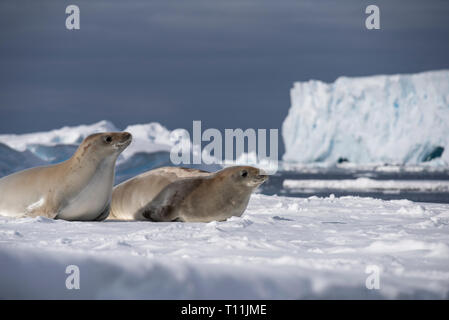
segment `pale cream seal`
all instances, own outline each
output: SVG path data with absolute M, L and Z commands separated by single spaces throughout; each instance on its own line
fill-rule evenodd
M 22 217 L 26 216 L 30 217 L 41 216 L 52 218 L 68 220 L 103 220 L 108 216 L 113 184 L 116 158 L 130 144 L 132 137 L 130 133 L 124 132 L 110 132 L 90 135 L 84 140 L 71 158 L 63 162 L 54 165 L 32 168 L 9 175 L 0 179 L 0 214 L 5 216 Z

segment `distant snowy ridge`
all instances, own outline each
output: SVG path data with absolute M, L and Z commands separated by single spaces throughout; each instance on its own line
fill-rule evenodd
M 83 139 L 94 133 L 116 131 L 123 131 L 108 121 L 104 120 L 90 125 L 69 126 L 49 131 L 24 134 L 6 134 L 0 135 L 0 177 L 34 166 L 58 163 L 71 157 Z M 170 165 L 170 151 L 176 140 L 171 141 L 170 137 L 172 132 L 158 123 L 152 123 L 131 125 L 123 129 L 133 135 L 133 143 L 121 153 L 117 161 L 116 184 L 120 182 L 142 172 L 158 167 Z M 182 136 L 178 141 L 190 144 L 190 140 L 186 140 Z
M 68 126 L 50 131 L 22 134 L 0 134 L 0 150 L 6 150 L 0 157 L 0 177 L 25 168 L 37 165 L 58 163 L 67 159 L 73 154 L 80 143 L 89 135 L 100 132 L 121 131 L 126 131 L 131 133 L 133 137 L 132 143 L 120 155 L 117 161 L 119 181 L 147 170 L 160 166 L 173 165 L 170 158 L 170 152 L 175 145 L 184 145 L 183 150 L 188 150 L 194 154 L 199 151 L 192 147 L 192 142 L 187 130 L 181 129 L 169 130 L 157 122 L 130 125 L 122 130 L 109 121 L 104 120 L 90 125 Z M 204 163 L 198 164 L 181 163 L 182 166 L 214 171 L 230 165 L 250 165 L 257 166 L 269 172 L 275 172 L 277 168 L 277 160 L 272 162 L 264 159 L 259 160 L 255 153 L 244 153 L 235 160 L 227 160 L 217 159 L 203 150 L 202 159 L 207 159 L 209 164 Z M 29 157 L 28 166 L 18 166 L 17 163 L 23 163 L 24 157 Z
M 153 153 L 151 152 L 165 151 L 169 152 L 173 144 L 170 140 L 170 131 L 158 123 L 138 124 L 129 126 L 123 130 L 118 129 L 115 125 L 108 121 L 104 120 L 90 125 L 82 125 L 57 129 L 46 132 L 41 132 L 25 134 L 6 134 L 0 135 L 0 142 L 18 151 L 23 151 L 27 150 L 44 160 L 50 160 L 41 153 L 37 153 L 37 146 L 77 145 L 81 143 L 86 137 L 94 133 L 116 131 L 125 131 L 130 132 L 133 136 L 133 142 L 121 155 L 119 162 L 129 158 L 134 154 L 140 152 Z
M 449 69 L 415 74 L 393 75 L 381 75 L 366 77 L 341 77 L 329 84 L 315 80 L 304 82 L 296 82 L 291 90 L 291 107 L 282 127 L 282 133 L 286 150 L 283 159 L 290 162 L 309 163 L 315 162 L 334 163 L 340 160 L 359 164 L 370 163 L 417 164 L 432 160 L 436 165 L 449 165 Z

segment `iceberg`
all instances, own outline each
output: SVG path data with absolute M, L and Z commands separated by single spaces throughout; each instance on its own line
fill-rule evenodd
M 291 90 L 291 107 L 282 126 L 282 134 L 286 151 L 283 157 L 283 161 L 297 163 L 327 163 L 348 162 L 357 164 L 378 163 L 412 165 L 430 162 L 437 165 L 449 165 L 449 70 L 440 70 L 414 74 L 380 75 L 365 77 L 340 77 L 333 83 L 312 80 L 305 82 L 296 82 Z

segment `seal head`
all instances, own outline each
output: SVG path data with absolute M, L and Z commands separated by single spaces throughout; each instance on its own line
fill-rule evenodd
M 236 185 L 240 185 L 244 188 L 250 188 L 251 190 L 258 187 L 268 179 L 268 175 L 264 174 L 260 169 L 254 167 L 248 166 L 236 166 L 234 167 L 230 167 L 222 170 L 216 175 L 218 176 L 225 175 L 223 176 L 231 175 L 233 180 Z

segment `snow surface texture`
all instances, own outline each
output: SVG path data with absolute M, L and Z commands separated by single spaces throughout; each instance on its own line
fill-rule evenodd
M 385 201 L 368 198 L 347 197 L 337 198 L 289 198 L 254 194 L 245 215 L 224 222 L 198 223 L 105 222 L 70 222 L 40 218 L 11 219 L 0 216 L 0 298 L 92 298 L 247 299 L 353 298 L 357 299 L 438 298 L 449 298 L 449 205 L 437 204 L 417 204 L 406 200 Z M 80 270 L 80 290 L 68 290 L 65 286 L 66 277 L 65 270 L 68 265 L 77 265 Z M 380 290 L 367 290 L 365 283 L 367 278 L 366 267 L 374 265 L 380 268 Z
M 437 156 L 442 151 L 438 147 L 445 148 L 441 157 L 432 161 L 436 165 L 449 165 L 449 69 L 416 74 L 394 75 L 382 75 L 356 78 L 340 77 L 333 83 L 328 84 L 320 81 L 297 82 L 291 90 L 291 107 L 282 127 L 282 133 L 286 150 L 283 159 L 287 161 L 306 163 L 315 162 L 334 163 L 340 159 L 345 159 L 354 163 L 380 163 L 417 164 Z

